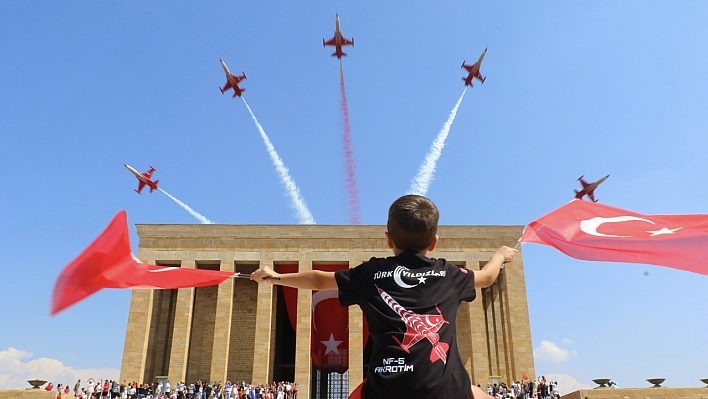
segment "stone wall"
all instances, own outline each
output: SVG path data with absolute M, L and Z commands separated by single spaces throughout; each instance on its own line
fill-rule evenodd
M 708 388 L 672 388 L 663 387 L 659 388 L 600 388 L 575 391 L 562 396 L 562 399 L 708 399 Z

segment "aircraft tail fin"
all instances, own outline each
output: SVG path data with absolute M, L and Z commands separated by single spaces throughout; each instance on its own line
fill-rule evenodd
M 159 182 L 159 180 L 155 180 L 154 183 L 155 184 L 154 187 L 150 187 L 150 193 L 151 193 L 156 189 Z
M 449 345 L 443 342 L 439 342 L 434 345 L 430 355 L 430 359 L 432 363 L 436 362 L 437 360 L 441 360 L 445 363 L 446 362 L 447 354 L 449 347 Z

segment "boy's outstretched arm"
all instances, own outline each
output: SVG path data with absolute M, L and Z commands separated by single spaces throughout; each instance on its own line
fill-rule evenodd
M 506 262 L 512 262 L 518 250 L 506 246 L 502 246 L 493 254 L 489 262 L 479 271 L 474 271 L 474 282 L 475 288 L 486 288 L 492 285 L 496 279 L 500 271 L 502 265 Z
M 333 272 L 327 272 L 315 270 L 304 271 L 295 273 L 280 274 L 273 271 L 273 269 L 267 266 L 262 266 L 251 274 L 251 280 L 261 283 L 265 282 L 280 285 L 301 289 L 316 290 L 330 290 L 338 288 Z M 270 279 L 266 280 L 267 277 L 278 277 L 280 280 Z

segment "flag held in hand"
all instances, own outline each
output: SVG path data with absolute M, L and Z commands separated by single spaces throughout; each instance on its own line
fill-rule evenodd
M 126 211 L 120 210 L 103 233 L 76 258 L 63 269 L 55 284 L 52 296 L 51 316 L 104 288 L 130 288 L 173 289 L 217 285 L 231 277 L 235 273 L 210 270 L 192 269 L 148 265 L 137 260 L 133 255 L 130 248 Z
M 574 200 L 527 225 L 520 241 L 549 245 L 574 258 L 585 260 L 653 264 L 708 275 L 708 214 L 680 215 L 645 215 L 597 203 L 579 200 Z

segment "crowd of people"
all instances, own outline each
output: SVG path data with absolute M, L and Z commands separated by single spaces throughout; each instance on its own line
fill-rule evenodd
M 70 394 L 74 395 L 78 399 L 296 399 L 298 386 L 290 382 L 283 382 L 268 384 L 253 384 L 244 382 L 238 383 L 206 382 L 198 381 L 192 384 L 186 384 L 182 382 L 172 385 L 169 381 L 149 384 L 128 383 L 124 381 L 120 383 L 110 380 L 97 380 L 89 379 L 82 387 L 81 380 L 77 381 L 72 390 L 69 385 L 58 384 L 55 388 L 53 383 L 49 382 L 45 389 L 50 392 L 56 389 L 58 399 Z
M 57 399 L 62 399 L 65 395 L 72 394 L 78 399 L 297 399 L 298 384 L 286 382 L 267 384 L 253 384 L 244 382 L 238 383 L 207 382 L 198 381 L 192 384 L 186 384 L 181 382 L 172 387 L 169 381 L 150 384 L 127 383 L 108 380 L 98 381 L 90 379 L 83 385 L 79 379 L 71 390 L 69 384 L 59 384 L 55 387 L 53 383 L 49 382 L 45 389 L 49 391 L 57 390 Z M 486 393 L 497 399 L 560 399 L 556 381 L 548 381 L 542 376 L 537 380 L 515 381 L 509 385 L 504 382 L 497 385 L 487 384 Z
M 556 381 L 547 381 L 544 375 L 536 380 L 524 380 L 523 382 L 515 381 L 509 386 L 504 382 L 497 385 L 488 384 L 486 390 L 487 394 L 497 399 L 560 399 L 560 394 L 558 390 Z

